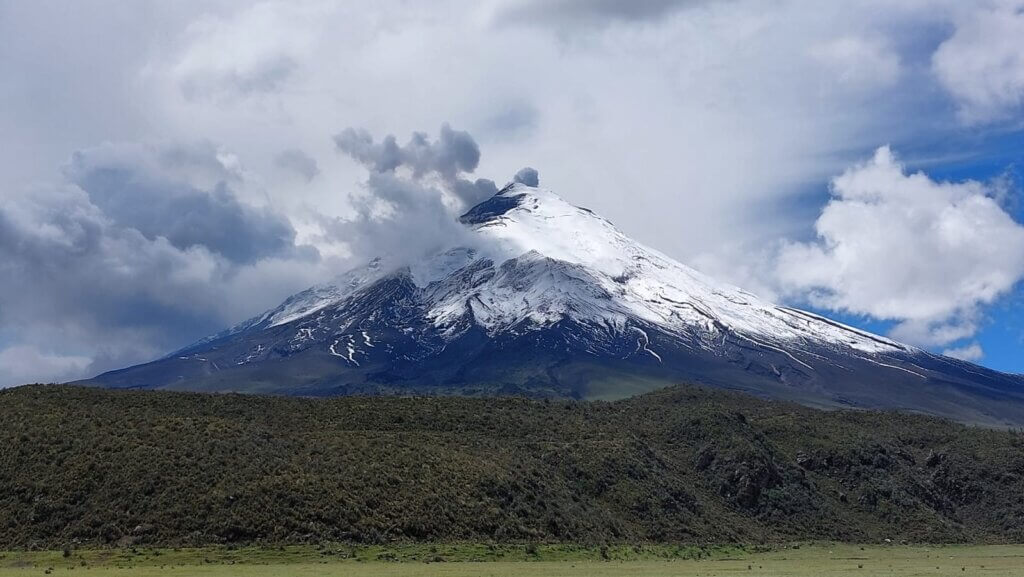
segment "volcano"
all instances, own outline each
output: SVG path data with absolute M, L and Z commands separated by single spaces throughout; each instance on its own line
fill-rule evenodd
M 469 240 L 464 246 L 450 246 L 413 264 L 382 257 L 287 299 L 281 306 L 156 361 L 99 375 L 83 384 L 115 387 L 324 396 L 358 394 L 414 394 L 519 395 L 603 399 L 620 398 L 681 382 L 732 389 L 813 406 L 908 410 L 993 426 L 1024 425 L 1024 377 L 1002 373 L 905 345 L 798 309 L 774 305 L 740 289 L 715 280 L 627 237 L 606 219 L 568 203 L 549 190 L 516 183 L 460 216 Z

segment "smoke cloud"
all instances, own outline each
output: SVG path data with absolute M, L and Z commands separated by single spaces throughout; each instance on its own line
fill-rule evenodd
M 531 187 L 535 187 L 539 186 L 539 175 L 536 169 L 529 167 L 525 167 L 516 173 L 513 179 L 514 182 L 523 184 Z
M 403 168 L 408 170 L 412 181 L 427 181 L 436 179 L 442 190 L 453 195 L 463 203 L 463 208 L 471 207 L 492 195 L 497 191 L 493 181 L 485 179 L 467 180 L 462 175 L 474 172 L 480 162 L 480 149 L 469 132 L 453 130 L 446 122 L 440 127 L 439 139 L 430 142 L 429 136 L 421 132 L 414 132 L 406 144 L 399 146 L 394 135 L 388 135 L 379 143 L 375 143 L 373 137 L 364 129 L 347 128 L 334 137 L 337 148 L 366 167 L 371 173 L 382 174 L 393 173 Z
M 421 132 L 414 132 L 404 145 L 399 145 L 395 136 L 387 135 L 378 143 L 367 130 L 348 128 L 334 137 L 337 149 L 365 167 L 369 173 L 361 194 L 350 196 L 356 215 L 349 220 L 337 219 L 325 221 L 324 226 L 333 238 L 348 245 L 353 254 L 367 258 L 384 254 L 407 260 L 431 253 L 444 246 L 466 245 L 472 241 L 466 230 L 457 220 L 457 215 L 498 192 L 494 181 L 480 178 L 471 180 L 465 176 L 476 170 L 480 159 L 480 149 L 470 133 L 454 130 L 444 123 L 436 140 Z

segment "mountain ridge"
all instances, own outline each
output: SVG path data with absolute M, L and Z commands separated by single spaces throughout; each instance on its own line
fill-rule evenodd
M 998 426 L 1024 424 L 1024 379 L 937 355 L 808 312 L 767 303 L 747 291 L 717 281 L 629 238 L 607 220 L 588 210 L 571 205 L 549 190 L 513 183 L 459 217 L 467 232 L 468 246 L 452 246 L 411 264 L 383 256 L 287 299 L 282 305 L 153 363 L 107 373 L 85 382 L 115 387 L 223 390 L 310 395 L 364 393 L 471 394 L 506 393 L 584 398 L 624 396 L 672 383 L 693 382 L 827 407 L 899 408 Z M 612 382 L 602 384 L 602 372 L 647 384 L 624 387 L 617 395 Z

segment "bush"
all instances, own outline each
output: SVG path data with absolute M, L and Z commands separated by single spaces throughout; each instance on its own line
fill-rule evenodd
M 878 541 L 895 534 L 912 541 L 1024 541 L 1024 463 L 1020 433 L 968 428 L 937 419 L 889 413 L 821 411 L 719 391 L 682 386 L 615 403 L 533 401 L 515 398 L 362 398 L 310 399 L 107 390 L 34 385 L 0 392 L 0 549 L 39 546 L 58 548 L 68 544 L 156 546 L 417 541 L 620 543 L 655 541 L 677 543 L 822 539 Z

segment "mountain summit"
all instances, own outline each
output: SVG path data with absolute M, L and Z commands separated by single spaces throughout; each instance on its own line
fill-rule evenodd
M 351 394 L 519 394 L 613 399 L 679 382 L 699 383 L 819 406 L 905 409 L 991 425 L 1024 424 L 1024 379 L 910 347 L 800 310 L 767 303 L 745 291 L 714 280 L 626 236 L 601 216 L 570 204 L 546 189 L 515 182 L 460 217 L 468 232 L 466 245 L 448 248 L 411 266 L 381 257 L 330 282 L 296 294 L 272 310 L 157 361 L 104 374 L 84 383 L 115 387 L 257 392 L 315 396 Z

